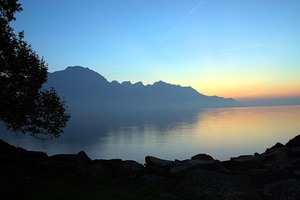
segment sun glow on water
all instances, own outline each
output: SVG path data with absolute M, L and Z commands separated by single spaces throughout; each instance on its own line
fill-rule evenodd
M 43 143 L 38 143 L 35 139 L 26 137 L 17 138 L 11 137 L 1 129 L 2 138 L 15 145 L 32 150 L 37 150 L 46 151 L 49 155 L 60 153 L 77 153 L 82 150 L 86 152 L 91 158 L 96 159 L 102 158 L 107 159 L 117 158 L 135 160 L 143 163 L 145 156 L 150 155 L 166 159 L 187 159 L 196 154 L 201 153 L 205 153 L 211 155 L 215 158 L 221 160 L 226 160 L 233 156 L 244 154 L 252 155 L 256 152 L 264 152 L 266 148 L 273 146 L 275 143 L 280 142 L 284 144 L 289 140 L 300 133 L 300 106 L 282 106 L 280 107 L 259 107 L 237 108 L 211 109 L 181 112 L 168 111 L 160 112 L 128 112 L 124 113 L 120 116 L 115 114 L 109 115 L 100 112 L 80 113 L 74 114 L 66 131 L 60 139 Z

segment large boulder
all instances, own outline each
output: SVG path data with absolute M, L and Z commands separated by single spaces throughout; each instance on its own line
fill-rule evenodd
M 195 169 L 208 170 L 223 170 L 223 168 L 220 162 L 221 161 L 213 160 L 205 160 L 195 159 L 197 160 L 192 160 L 176 161 L 173 166 L 170 170 L 170 174 L 174 175 L 178 175 L 183 174 L 187 172 Z
M 274 182 L 285 180 L 289 179 L 294 177 L 294 173 L 290 170 L 286 168 L 280 168 L 274 167 L 270 169 L 262 169 L 250 170 L 247 174 L 248 177 L 250 178 L 252 186 L 255 187 L 260 187 L 267 184 Z
M 117 173 L 118 173 L 124 176 L 129 176 L 134 177 L 143 173 L 145 169 L 144 165 L 141 164 L 135 161 L 131 160 L 124 160 L 126 161 L 119 162 L 116 166 Z
M 290 147 L 300 147 L 300 135 L 295 136 L 293 139 L 292 139 L 287 142 L 285 146 Z
M 168 174 L 170 169 L 174 165 L 175 161 L 172 161 L 160 159 L 152 156 L 146 156 L 145 159 L 145 165 L 147 170 L 151 172 L 155 172 L 161 174 Z
M 191 171 L 181 178 L 176 190 L 178 192 L 178 196 L 184 199 L 200 199 L 213 200 L 236 199 L 240 199 L 242 200 L 247 199 L 248 193 L 252 193 L 249 181 L 244 176 L 240 176 L 226 175 L 215 171 L 207 170 L 203 170 L 197 169 Z M 260 199 L 259 197 L 252 199 Z
M 124 162 L 120 159 L 96 159 L 98 160 L 93 160 L 93 163 L 97 163 L 100 162 L 103 166 L 106 171 L 107 172 L 112 175 L 115 176 L 119 176 L 118 167 L 119 169 L 118 165 L 122 162 Z
M 212 156 L 205 154 L 201 153 L 196 155 L 195 155 L 190 158 L 193 160 L 214 160 Z
M 258 167 L 261 162 L 261 160 L 260 156 L 246 155 L 240 155 L 242 156 L 234 157 L 230 158 L 230 160 L 222 162 L 222 166 L 231 171 L 237 173 L 243 172 L 248 170 L 253 169 L 260 168 Z
M 81 179 L 88 181 L 96 181 L 103 178 L 103 177 L 107 176 L 107 173 L 104 168 L 101 162 L 97 162 L 79 170 L 77 173 Z
M 276 182 L 273 182 L 264 186 L 263 189 L 263 193 L 265 197 L 265 199 L 280 200 L 298 200 L 300 196 L 300 180 L 298 179 L 289 179 L 285 180 Z
M 0 153 L 7 152 L 15 149 L 17 148 L 0 139 Z
M 42 165 L 49 168 L 50 169 L 68 172 L 70 172 L 74 170 L 78 170 L 85 167 L 89 166 L 92 162 L 92 161 L 87 155 L 85 152 L 82 151 L 77 154 L 59 154 L 48 157 L 50 158 L 39 163 Z
M 15 147 L 7 143 L 2 140 L 0 140 L 0 158 L 2 159 L 6 159 L 13 160 L 11 159 L 29 160 L 40 160 L 45 159 L 49 156 L 46 153 L 37 151 L 28 151 L 25 149 L 19 147 Z
M 266 153 L 261 154 L 260 156 L 264 163 L 274 164 L 277 163 L 290 163 L 294 161 L 299 159 L 300 155 L 300 148 L 298 148 L 292 147 L 294 148 L 287 147 L 284 147 L 280 148 L 274 149 L 264 152 Z
M 284 147 L 284 145 L 279 142 L 278 142 L 273 146 L 271 147 L 266 149 L 266 152 L 272 150 Z
M 69 163 L 73 163 L 74 165 L 85 166 L 90 164 L 91 163 L 91 159 L 89 158 L 85 152 L 81 151 L 79 153 L 75 154 L 59 154 L 51 156 L 50 159 L 51 159 L 62 162 Z
M 120 159 L 112 159 L 104 160 L 106 159 L 102 159 L 98 160 L 94 160 L 93 162 L 101 162 L 105 170 L 110 174 L 114 176 L 127 176 L 134 177 L 141 174 L 145 171 L 145 169 L 144 165 L 132 160 L 126 160 L 124 161 Z
M 189 159 L 181 161 L 178 160 L 174 161 L 165 160 L 150 156 L 147 156 L 145 159 L 146 165 L 146 169 L 150 172 L 154 172 L 163 175 L 169 175 L 167 174 L 176 175 L 182 175 L 189 171 L 196 169 L 211 170 L 221 170 L 225 169 L 222 166 L 220 161 L 214 160 L 211 156 L 204 154 L 199 154 L 195 156 L 193 156 L 193 159 Z

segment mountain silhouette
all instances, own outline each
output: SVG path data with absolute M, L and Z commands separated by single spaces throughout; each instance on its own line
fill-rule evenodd
M 48 74 L 48 81 L 44 86 L 45 88 L 54 87 L 57 91 L 59 95 L 67 101 L 69 108 L 74 109 L 90 109 L 113 110 L 166 110 L 170 109 L 172 110 L 193 109 L 217 107 L 230 107 L 239 106 L 238 102 L 231 98 L 227 99 L 222 97 L 212 96 L 207 96 L 200 93 L 191 87 L 184 87 L 167 83 L 160 81 L 156 82 L 152 85 L 144 85 L 141 81 L 133 84 L 129 81 L 127 81 L 120 83 L 116 81 L 108 82 L 103 76 L 92 70 L 78 66 L 74 66 L 72 67 L 68 67 L 64 70 L 51 73 Z

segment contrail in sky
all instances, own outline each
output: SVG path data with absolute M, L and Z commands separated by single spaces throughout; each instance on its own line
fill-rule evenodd
M 193 9 L 190 10 L 192 11 L 190 11 L 176 24 L 160 39 L 157 45 L 160 45 L 174 30 L 182 23 L 197 9 L 205 0 L 201 0 Z
M 231 52 L 244 51 L 242 50 L 256 48 L 261 47 L 266 45 L 263 43 L 259 43 L 261 44 L 257 44 L 245 46 L 237 48 L 231 48 L 223 50 L 222 53 Z

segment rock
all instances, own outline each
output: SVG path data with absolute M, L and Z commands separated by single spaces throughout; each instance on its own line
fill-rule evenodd
M 250 176 L 252 186 L 255 187 L 257 187 L 265 185 L 270 183 L 284 180 L 289 179 L 294 177 L 294 173 L 291 170 L 283 168 L 273 168 L 271 169 L 264 169 L 250 170 L 248 173 L 249 178 Z
M 57 167 L 64 167 L 68 168 L 69 167 L 76 168 L 80 168 L 85 167 L 91 164 L 92 161 L 91 160 L 87 155 L 85 152 L 82 151 L 77 154 L 59 154 L 51 156 L 48 158 L 52 161 L 52 165 L 55 164 L 53 165 L 57 164 Z
M 81 151 L 77 154 L 59 154 L 51 156 L 50 155 L 50 159 L 52 159 L 63 162 L 70 162 L 76 165 L 84 165 L 82 166 L 88 165 L 90 164 L 92 160 L 87 156 L 85 152 Z
M 116 164 L 116 169 L 119 174 L 127 176 L 135 176 L 139 175 L 143 173 L 145 169 L 144 165 L 141 164 L 135 161 L 131 160 L 125 160 L 127 161 L 123 161 Z
M 2 140 L 0 140 L 0 158 L 3 162 L 8 161 L 13 161 L 13 160 L 17 161 L 17 160 L 26 162 L 37 161 L 42 160 L 48 158 L 48 156 L 46 153 L 37 151 L 28 151 L 22 148 L 16 147 L 13 146 L 7 143 Z
M 258 160 L 257 156 L 247 155 L 240 155 L 242 156 L 234 157 L 230 158 L 230 161 L 241 162 L 251 162 L 256 161 Z
M 146 181 L 149 182 L 156 183 L 160 183 L 164 181 L 165 179 L 163 177 L 156 175 L 151 174 L 147 174 L 143 176 L 142 175 L 141 179 Z
M 212 160 L 202 160 L 196 159 L 198 160 L 188 160 L 175 162 L 173 167 L 170 170 L 170 174 L 174 175 L 178 175 L 195 169 L 210 170 L 219 170 L 224 168 L 221 165 L 220 161 Z
M 298 179 L 300 179 L 300 170 L 295 170 L 294 173 L 295 177 Z M 299 169 L 300 169 L 300 168 L 299 167 Z
M 224 161 L 222 162 L 222 166 L 229 170 L 234 171 L 232 172 L 238 173 L 252 169 L 257 169 L 259 164 L 260 164 L 261 160 L 260 156 L 244 155 L 242 155 L 242 156 L 230 158 L 230 160 L 228 161 Z
M 288 147 L 300 147 L 300 135 L 295 136 L 293 139 L 292 139 L 287 142 L 285 146 Z
M 178 196 L 174 195 L 176 194 L 168 193 L 164 193 L 166 194 L 162 194 L 161 197 L 165 199 L 172 200 L 172 199 L 176 200 L 179 199 Z
M 196 155 L 191 157 L 192 160 L 214 160 L 212 156 L 205 154 L 198 154 Z
M 165 174 L 169 173 L 169 171 L 173 165 L 174 165 L 175 161 L 172 161 L 160 159 L 152 156 L 146 156 L 145 159 L 145 165 L 147 170 L 151 172 L 155 172 L 161 174 Z
M 33 161 L 40 161 L 44 160 L 48 158 L 48 155 L 46 153 L 37 151 L 27 151 L 26 154 L 27 159 Z
M 277 143 L 263 153 L 259 154 L 238 156 L 222 162 L 215 160 L 210 156 L 205 154 L 198 154 L 187 160 L 177 160 L 173 161 L 160 159 L 152 156 L 145 157 L 145 166 L 135 161 L 129 160 L 114 159 L 108 160 L 91 160 L 83 150 L 77 154 L 60 154 L 48 157 L 47 153 L 26 150 L 21 148 L 17 148 L 1 140 L 0 141 L 0 185 L 4 185 L 9 182 L 15 192 L 16 184 L 30 187 L 35 184 L 38 188 L 41 182 L 46 181 L 48 177 L 54 180 L 76 180 L 89 184 L 99 180 L 105 185 L 107 181 L 116 180 L 121 181 L 123 185 L 141 183 L 141 187 L 148 186 L 165 186 L 169 188 L 175 188 L 174 191 L 168 191 L 165 196 L 160 196 L 167 199 L 208 199 L 256 199 L 260 200 L 265 199 L 299 199 L 300 193 L 300 158 L 299 135 L 288 142 L 285 146 L 280 143 Z
M 268 151 L 264 153 L 260 156 L 263 162 L 268 162 L 269 164 L 282 163 L 289 163 L 299 159 L 300 155 L 300 148 L 294 147 L 284 147 L 280 148 L 274 149 Z
M 131 160 L 127 160 L 123 161 L 118 165 L 127 171 L 143 171 L 145 167 L 143 167 L 145 166 L 135 161 Z
M 291 162 L 291 163 L 294 167 L 296 169 L 300 170 L 300 156 L 299 159 L 296 159 Z
M 165 160 L 161 159 L 151 156 L 146 156 L 145 159 L 146 165 L 154 165 L 159 167 L 172 166 L 174 163 L 174 161 Z
M 84 151 L 80 151 L 76 156 L 78 161 L 81 163 L 83 163 L 90 164 L 91 162 L 92 161 Z
M 0 150 L 1 154 L 2 152 L 12 150 L 17 148 L 0 139 Z
M 249 182 L 245 176 L 241 176 L 225 175 L 218 172 L 205 170 L 201 170 L 197 169 L 190 172 L 185 175 L 181 180 L 176 189 L 179 195 L 183 199 L 202 199 L 213 200 L 236 199 L 247 199 L 247 193 L 252 192 Z M 260 199 L 259 197 L 254 199 Z
M 103 166 L 106 172 L 111 175 L 114 176 L 119 176 L 118 168 L 118 164 L 119 164 L 123 161 L 120 159 L 97 159 L 99 160 L 94 160 L 91 162 L 96 163 L 100 162 Z
M 94 160 L 93 162 L 100 162 L 104 165 L 103 166 L 108 173 L 114 176 L 128 176 L 133 177 L 142 174 L 145 170 L 145 169 L 144 165 L 132 160 L 126 160 L 124 161 L 120 159 L 111 159 L 109 160 L 102 159 L 98 160 Z
M 98 163 L 94 164 L 91 165 L 79 170 L 78 173 L 78 174 L 80 178 L 88 181 L 92 181 L 101 179 L 107 175 L 107 174 L 103 166 L 99 161 Z
M 93 160 L 93 162 L 100 162 L 102 163 L 104 167 L 108 167 L 109 168 L 113 167 L 123 161 L 121 160 L 123 159 L 95 159 L 97 160 Z
M 268 184 L 263 188 L 263 193 L 266 198 L 266 199 L 279 200 L 298 200 L 300 196 L 300 180 L 298 179 L 290 179 L 282 181 L 276 182 L 275 182 Z
M 284 145 L 278 142 L 273 146 L 271 147 L 266 149 L 266 152 L 271 150 L 284 147 Z

